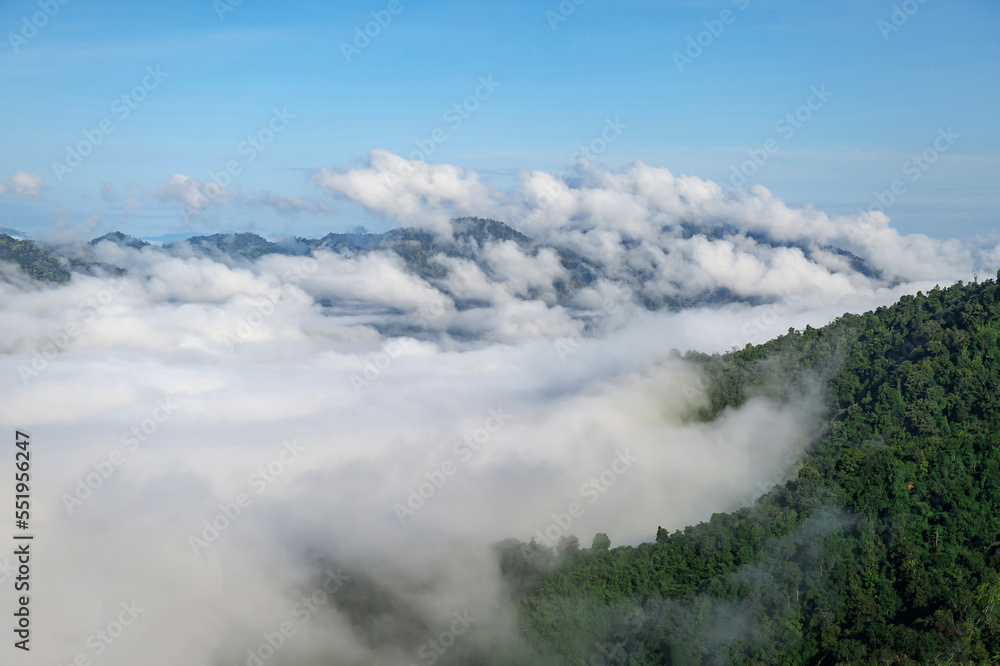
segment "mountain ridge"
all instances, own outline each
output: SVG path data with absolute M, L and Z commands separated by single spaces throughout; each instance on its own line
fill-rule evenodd
M 162 245 L 155 245 L 119 231 L 110 232 L 87 243 L 92 252 L 101 242 L 110 242 L 129 249 L 170 253 L 195 252 L 226 262 L 255 261 L 267 255 L 309 256 L 324 250 L 348 257 L 384 252 L 397 255 L 410 273 L 450 295 L 457 303 L 465 300 L 448 285 L 450 270 L 439 258 L 470 262 L 492 282 L 499 283 L 506 279 L 497 270 L 497 258 L 489 250 L 510 242 L 528 261 L 537 262 L 553 253 L 563 274 L 554 278 L 555 303 L 571 307 L 578 292 L 602 280 L 620 284 L 647 310 L 677 310 L 693 307 L 733 303 L 762 304 L 768 299 L 739 293 L 730 287 L 721 285 L 694 287 L 682 283 L 664 284 L 653 267 L 631 264 L 614 268 L 601 261 L 589 258 L 576 249 L 536 240 L 501 221 L 484 218 L 465 217 L 452 220 L 450 239 L 419 227 L 401 227 L 381 233 L 364 232 L 330 233 L 318 238 L 290 236 L 270 240 L 252 232 L 230 232 L 176 239 Z M 710 242 L 729 239 L 741 239 L 772 249 L 795 249 L 810 261 L 817 261 L 817 251 L 837 255 L 847 262 L 847 270 L 867 279 L 884 280 L 881 272 L 853 253 L 834 246 L 806 247 L 800 243 L 779 243 L 760 234 L 742 232 L 733 225 L 716 225 L 710 228 L 681 225 L 677 232 L 687 239 L 698 235 Z M 67 270 L 87 273 L 102 262 L 93 257 L 75 257 L 75 261 L 64 261 Z M 624 244 L 634 249 L 641 246 L 642 241 L 623 239 Z M 521 298 L 538 298 L 537 293 L 525 292 Z M 60 248 L 52 247 L 45 251 L 58 255 Z M 45 249 L 45 244 L 27 240 Z M 121 272 L 119 267 L 111 267 L 112 272 Z

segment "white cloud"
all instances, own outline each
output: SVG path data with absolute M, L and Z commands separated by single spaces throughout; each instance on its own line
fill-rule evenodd
M 374 212 L 391 216 L 410 224 L 434 225 L 441 231 L 445 221 L 455 214 L 489 216 L 494 196 L 492 190 L 481 182 L 477 174 L 449 165 L 434 165 L 419 161 L 410 161 L 383 150 L 374 150 L 369 154 L 369 167 L 342 171 L 321 168 L 313 177 L 314 182 L 326 191 L 358 202 Z
M 94 251 L 128 266 L 122 279 L 81 277 L 54 289 L 0 292 L 0 307 L 17 315 L 0 325 L 0 426 L 31 431 L 39 468 L 34 519 L 41 550 L 36 564 L 48 582 L 33 600 L 33 611 L 46 618 L 47 641 L 38 643 L 38 658 L 61 664 L 90 651 L 86 638 L 115 619 L 121 603 L 135 600 L 144 613 L 101 657 L 105 664 L 236 663 L 285 620 L 299 627 L 281 650 L 283 660 L 302 664 L 350 653 L 374 663 L 409 665 L 419 645 L 447 628 L 451 613 L 467 611 L 479 621 L 458 649 L 481 653 L 508 647 L 516 631 L 508 600 L 486 545 L 507 536 L 528 537 L 580 495 L 580 485 L 609 467 L 620 449 L 639 459 L 625 477 L 591 506 L 572 530 L 586 542 L 595 531 L 608 531 L 617 541 L 651 538 L 656 525 L 682 526 L 739 503 L 758 482 L 789 473 L 785 456 L 810 420 L 806 411 L 756 403 L 711 427 L 683 424 L 693 371 L 678 361 L 650 363 L 673 346 L 689 346 L 692 327 L 673 315 L 641 318 L 605 338 L 590 339 L 564 360 L 547 336 L 578 335 L 581 327 L 562 307 L 507 297 L 492 307 L 457 311 L 441 292 L 406 273 L 396 257 L 380 253 L 351 258 L 320 252 L 316 259 L 273 255 L 239 268 L 201 257 L 172 257 L 157 249 L 129 250 L 104 243 Z M 314 588 L 325 567 L 338 564 L 367 587 L 329 603 L 310 623 L 298 625 L 291 607 Z M 547 285 L 560 270 L 549 255 L 533 265 L 521 251 L 499 243 L 489 256 L 509 273 L 497 286 L 518 290 Z M 419 341 L 376 332 L 434 308 L 468 339 Z M 394 508 L 449 459 L 459 471 L 402 527 Z M 197 557 L 189 543 L 243 491 L 253 500 Z M 68 513 L 63 495 L 103 468 L 115 449 L 126 457 L 85 501 Z M 473 456 L 456 453 L 456 441 L 482 427 L 492 408 L 505 422 Z M 18 369 L 31 365 L 36 351 L 56 342 L 59 348 L 25 385 Z M 295 462 L 274 463 L 291 437 L 304 448 Z M 371 623 L 351 600 L 360 596 L 384 611 Z M 360 396 L 351 380 L 373 368 L 380 373 Z M 716 314 L 713 329 L 738 331 L 737 318 Z M 149 419 L 164 397 L 174 406 L 162 424 Z M 251 481 L 261 468 L 273 475 L 259 495 Z M 133 452 L 122 438 L 131 431 L 145 436 Z
M 692 289 L 729 289 L 741 294 L 771 297 L 793 286 L 821 293 L 831 303 L 857 289 L 876 288 L 879 283 L 854 272 L 826 248 L 832 245 L 853 253 L 888 280 L 968 279 L 973 271 L 996 271 L 997 239 L 966 241 L 933 239 L 919 234 L 904 235 L 892 228 L 885 214 L 831 215 L 811 207 L 791 208 L 760 185 L 745 191 L 726 191 L 717 183 L 647 165 L 639 161 L 615 173 L 584 163 L 563 179 L 547 173 L 521 171 L 517 185 L 502 191 L 482 181 L 476 173 L 449 166 L 410 161 L 383 151 L 371 151 L 368 166 L 338 172 L 323 168 L 313 178 L 322 189 L 405 223 L 439 227 L 441 218 L 469 215 L 502 219 L 536 240 L 576 252 L 603 265 L 608 273 L 621 277 L 639 267 L 651 271 L 651 282 L 661 294 L 691 293 Z
M 47 186 L 39 175 L 22 171 L 16 171 L 11 177 L 0 179 L 0 199 L 9 193 L 20 197 L 40 198 Z
M 222 205 L 230 202 L 231 196 L 228 190 L 214 181 L 202 181 L 183 174 L 174 174 L 166 181 L 158 185 L 151 193 L 154 198 L 165 203 L 177 203 L 183 205 L 185 209 L 197 212 L 205 209 L 211 205 Z
M 304 212 L 332 212 L 329 207 L 320 202 L 309 202 L 299 197 L 279 194 L 263 191 L 251 191 L 246 195 L 245 202 L 249 206 L 270 208 L 282 214 L 290 214 Z

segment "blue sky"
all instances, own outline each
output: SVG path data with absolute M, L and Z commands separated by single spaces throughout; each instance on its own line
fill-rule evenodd
M 517 1 L 500 3 L 414 0 L 337 3 L 244 1 L 222 12 L 212 0 L 147 3 L 71 0 L 34 33 L 23 24 L 41 10 L 38 1 L 12 0 L 0 6 L 0 79 L 6 103 L 1 106 L 0 179 L 22 170 L 40 175 L 48 186 L 41 197 L 0 197 L 0 225 L 38 232 L 57 220 L 91 221 L 97 233 L 116 228 L 142 236 L 181 231 L 251 230 L 315 235 L 363 224 L 376 230 L 391 225 L 347 202 L 332 199 L 308 180 L 316 168 L 355 168 L 377 147 L 409 157 L 438 128 L 448 135 L 426 159 L 474 169 L 505 186 L 520 168 L 564 173 L 580 146 L 599 136 L 609 117 L 626 128 L 595 160 L 613 170 L 636 160 L 732 185 L 733 170 L 770 139 L 775 150 L 746 182 L 763 184 L 786 201 L 843 214 L 867 207 L 898 178 L 908 185 L 889 213 L 899 230 L 946 238 L 995 233 L 1000 205 L 1000 134 L 995 123 L 1000 102 L 1000 4 L 994 0 L 856 1 L 731 0 L 676 2 L 586 0 L 583 4 Z M 229 206 L 209 216 L 186 220 L 177 204 L 156 202 L 147 194 L 176 173 L 207 181 L 232 159 L 242 166 L 231 185 L 325 204 L 324 211 L 287 214 L 265 207 Z M 107 118 L 115 129 L 61 183 L 52 164 Z M 249 163 L 240 144 L 266 126 L 277 108 L 294 117 Z M 933 147 L 941 129 L 958 135 L 915 182 L 903 174 L 911 157 Z M 481 77 L 499 84 L 457 128 L 443 115 L 476 91 Z M 147 79 L 148 67 L 167 73 L 123 119 L 114 101 Z M 392 18 L 364 48 L 346 58 L 342 50 L 372 18 L 372 11 Z M 777 123 L 809 100 L 816 106 L 790 137 Z M 675 60 L 701 32 L 703 51 L 680 69 Z M 124 205 L 130 182 L 143 188 L 135 207 Z M 912 11 L 897 14 L 898 30 L 885 31 L 896 4 Z M 833 93 L 824 103 L 811 96 L 813 87 Z M 102 184 L 109 183 L 116 195 L 102 198 Z

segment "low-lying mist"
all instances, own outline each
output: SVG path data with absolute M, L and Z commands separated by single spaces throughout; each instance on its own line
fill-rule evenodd
M 793 475 L 823 406 L 810 394 L 784 406 L 757 398 L 707 424 L 691 419 L 706 399 L 698 369 L 670 350 L 720 352 L 892 301 L 933 283 L 832 279 L 827 290 L 816 282 L 792 283 L 782 301 L 651 312 L 610 281 L 597 283 L 568 308 L 544 296 L 558 274 L 508 256 L 506 278 L 483 282 L 468 265 L 463 287 L 480 300 L 476 308 L 457 308 L 449 295 L 406 269 L 392 253 L 268 257 L 244 261 L 100 244 L 98 259 L 128 269 L 123 277 L 74 276 L 66 285 L 43 287 L 8 270 L 0 289 L 0 422 L 7 431 L 30 431 L 33 445 L 35 647 L 30 658 L 37 664 L 386 664 L 466 663 L 477 655 L 529 654 L 490 545 L 508 537 L 546 542 L 572 533 L 585 545 L 600 531 L 618 545 L 651 541 L 660 525 L 672 531 L 735 508 Z M 343 193 L 364 187 L 366 174 L 328 174 L 321 183 Z M 14 585 L 10 558 L 0 573 L 0 589 Z M 635 166 L 627 188 L 644 188 L 644 172 Z M 3 594 L 3 613 L 10 618 L 12 594 Z M 11 476 L 4 474 L 0 489 L 12 496 Z M 541 231 L 539 218 L 529 215 L 527 227 Z

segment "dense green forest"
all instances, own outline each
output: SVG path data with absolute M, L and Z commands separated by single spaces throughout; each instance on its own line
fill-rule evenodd
M 63 265 L 55 255 L 30 241 L 17 239 L 5 234 L 0 234 L 0 260 L 15 263 L 26 273 L 35 279 L 58 283 L 68 282 L 70 278 L 70 272 Z
M 687 354 L 704 369 L 709 405 L 693 418 L 708 420 L 758 394 L 785 401 L 820 385 L 826 410 L 796 478 L 769 491 L 750 506 L 674 533 L 659 528 L 655 543 L 609 549 L 603 534 L 587 549 L 567 539 L 557 553 L 512 539 L 496 546 L 503 571 L 519 604 L 521 632 L 549 664 L 1000 664 L 1000 313 L 1000 283 L 992 280 L 903 297 L 897 304 L 860 315 L 844 315 L 824 328 L 790 332 L 773 341 L 722 355 Z

